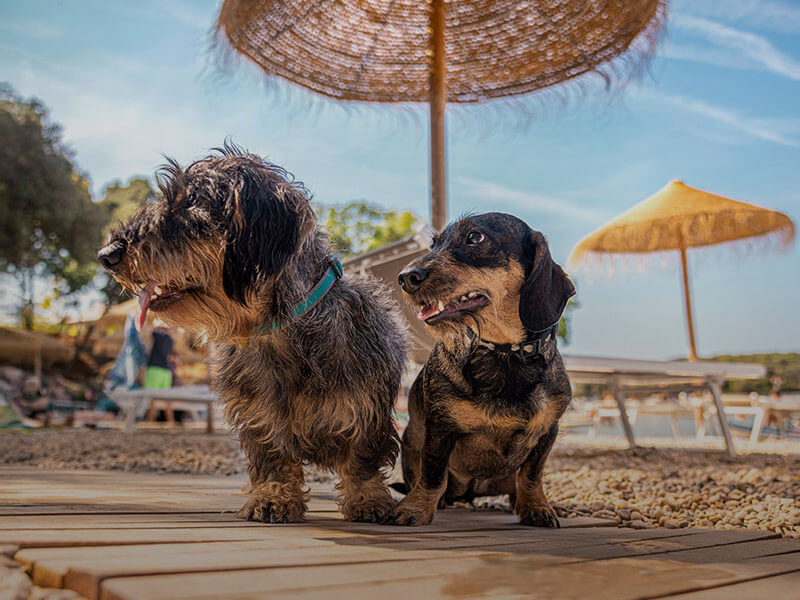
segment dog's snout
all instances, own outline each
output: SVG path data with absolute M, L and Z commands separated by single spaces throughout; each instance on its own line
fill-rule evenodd
M 118 243 L 111 243 L 100 249 L 97 256 L 99 263 L 105 268 L 112 271 L 116 269 L 122 261 L 125 253 L 125 245 Z
M 429 273 L 425 269 L 418 267 L 411 267 L 401 271 L 398 278 L 401 288 L 406 292 L 410 293 L 416 291 L 427 278 Z

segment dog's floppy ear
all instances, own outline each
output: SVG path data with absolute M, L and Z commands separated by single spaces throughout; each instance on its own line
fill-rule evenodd
M 525 268 L 526 278 L 520 293 L 519 313 L 522 323 L 528 330 L 541 331 L 552 325 L 560 318 L 570 297 L 575 294 L 574 285 L 560 266 L 553 261 L 546 240 L 540 232 L 529 230 L 523 244 L 523 264 Z
M 239 170 L 239 180 L 229 199 L 230 228 L 227 235 L 223 268 L 223 285 L 225 293 L 235 301 L 246 305 L 248 296 L 259 280 L 278 275 L 286 265 L 290 257 L 298 250 L 306 235 L 313 229 L 315 221 L 314 213 L 302 189 L 291 184 L 275 173 L 271 173 L 265 165 L 258 168 L 243 168 Z

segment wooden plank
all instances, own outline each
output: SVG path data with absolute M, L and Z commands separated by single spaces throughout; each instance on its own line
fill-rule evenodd
M 335 547 L 334 541 L 311 538 L 281 539 L 244 542 L 220 542 L 188 543 L 177 546 L 173 544 L 149 544 L 137 545 L 28 549 L 17 552 L 14 558 L 24 566 L 37 586 L 61 588 L 70 565 L 83 561 L 95 561 L 103 559 L 137 559 L 154 555 L 167 556 L 179 553 L 183 556 L 202 554 L 223 554 L 237 551 L 288 548 L 326 548 Z
M 4 481 L 0 493 L 0 516 L 36 512 L 43 513 L 119 511 L 131 512 L 186 511 L 221 511 L 236 512 L 245 501 L 242 489 L 246 482 L 245 476 L 225 477 L 206 475 L 187 475 L 139 473 L 37 470 L 0 467 L 0 480 Z M 331 484 L 315 484 L 315 497 L 309 509 L 327 511 L 334 510 L 336 493 Z
M 756 598 L 779 598 L 789 600 L 793 598 L 800 598 L 800 570 L 792 573 L 763 578 L 759 578 L 741 583 L 708 589 L 703 589 L 674 596 L 670 596 L 671 600 L 752 600 Z
M 350 523 L 340 519 L 334 520 L 328 515 L 316 513 L 308 513 L 306 520 L 309 525 L 321 527 L 338 528 L 344 527 L 349 531 L 361 533 L 378 533 L 382 534 L 407 532 L 411 529 L 433 533 L 452 531 L 466 531 L 495 530 L 502 531 L 518 529 L 531 531 L 539 528 L 532 528 L 520 524 L 516 515 L 495 511 L 476 512 L 466 509 L 448 509 L 437 514 L 435 521 L 430 525 L 422 527 L 413 527 L 385 525 L 368 523 Z M 560 518 L 561 529 L 604 527 L 617 527 L 617 523 L 611 520 L 588 517 Z
M 566 546 L 562 549 L 553 549 L 554 554 L 564 557 L 570 557 L 581 560 L 593 560 L 643 556 L 694 551 L 702 552 L 709 556 L 721 556 L 717 560 L 725 560 L 726 553 L 734 554 L 738 551 L 734 547 L 746 542 L 761 540 L 770 540 L 779 536 L 773 532 L 742 530 L 688 530 L 692 533 L 687 535 L 656 539 L 635 540 L 603 545 L 588 545 Z M 537 552 L 538 548 L 536 543 L 509 546 L 499 545 L 490 545 L 482 547 L 486 551 L 504 551 L 518 554 Z M 796 544 L 800 550 L 800 543 Z
M 364 545 L 403 549 L 487 549 L 510 552 L 515 550 L 508 546 L 524 546 L 534 548 L 537 553 L 556 548 L 578 547 L 583 548 L 598 545 L 617 544 L 652 539 L 660 539 L 678 537 L 691 534 L 691 530 L 670 530 L 664 529 L 642 530 L 633 530 L 602 528 L 598 529 L 563 530 L 535 529 L 527 528 L 523 530 L 512 530 L 500 532 L 491 531 L 447 532 L 441 534 L 421 535 L 410 537 L 401 537 L 393 535 L 381 536 L 363 536 L 336 539 L 336 543 L 341 545 L 364 546 Z
M 111 579 L 102 582 L 102 600 L 176 600 L 213 598 L 222 595 L 231 600 L 266 598 L 318 598 L 350 600 L 357 598 L 406 599 L 410 597 L 441 598 L 490 596 L 521 597 L 556 598 L 563 600 L 585 600 L 590 589 L 593 600 L 630 600 L 650 598 L 706 587 L 735 583 L 776 570 L 768 565 L 745 573 L 735 564 L 716 564 L 700 565 L 665 559 L 628 558 L 585 562 L 579 568 L 566 559 L 540 555 L 513 557 L 505 555 L 489 555 L 481 557 L 451 558 L 433 561 L 410 561 L 352 565 L 334 567 L 315 566 L 232 572 Z M 789 598 L 789 588 L 772 597 Z
M 136 529 L 205 528 L 232 528 L 239 527 L 264 528 L 263 524 L 236 519 L 229 515 L 224 515 L 223 519 L 213 520 L 204 519 L 190 520 L 186 519 L 178 521 L 167 520 L 155 521 L 119 521 L 112 519 L 101 520 L 91 519 L 72 520 L 68 518 L 73 515 L 45 515 L 36 517 L 36 522 L 9 523 L 0 517 L 0 532 L 14 531 L 57 530 L 69 530 Z M 52 525 L 47 524 L 52 521 Z
M 0 545 L 9 544 L 17 545 L 21 548 L 92 546 L 163 543 L 181 544 L 186 543 L 229 541 L 267 540 L 294 537 L 336 537 L 353 534 L 330 529 L 324 529 L 290 524 L 288 525 L 265 525 L 244 527 L 194 528 L 190 527 L 127 529 L 123 532 L 112 529 L 18 530 L 0 531 Z
M 759 571 L 742 571 L 737 564 L 719 564 L 697 565 L 668 560 L 646 559 L 625 559 L 582 563 L 580 570 L 573 564 L 543 563 L 540 558 L 526 556 L 524 561 L 514 563 L 506 558 L 487 557 L 480 560 L 480 566 L 463 569 L 456 567 L 451 572 L 422 580 L 397 577 L 393 580 L 381 582 L 367 581 L 351 585 L 315 587 L 275 592 L 249 594 L 248 598 L 318 598 L 322 594 L 328 600 L 361 598 L 402 599 L 416 596 L 425 598 L 484 597 L 533 597 L 545 599 L 574 600 L 642 600 L 669 596 L 691 590 L 740 582 L 759 576 L 780 572 L 780 567 L 767 565 Z M 786 588 L 778 598 L 791 598 L 792 590 Z M 232 594 L 230 600 L 244 599 L 244 595 Z
M 404 552 L 381 548 L 361 548 L 338 546 L 333 548 L 266 548 L 258 550 L 233 551 L 222 554 L 216 553 L 204 553 L 185 555 L 177 554 L 172 550 L 164 554 L 144 556 L 71 561 L 64 579 L 64 586 L 77 592 L 92 600 L 98 597 L 101 581 L 112 577 L 139 576 L 169 573 L 225 571 L 271 567 L 284 567 L 326 564 L 342 564 L 403 559 L 437 560 L 451 557 L 447 551 L 412 551 Z M 465 557 L 479 555 L 480 552 L 464 552 Z M 46 567 L 47 559 L 36 565 Z
M 322 566 L 278 569 L 261 569 L 245 571 L 168 575 L 107 579 L 102 584 L 101 600 L 181 600 L 240 596 L 254 598 L 271 596 L 277 592 L 300 588 L 315 590 L 320 595 L 320 588 L 328 589 L 362 583 L 366 581 L 375 582 L 405 579 L 407 598 L 419 597 L 426 598 L 427 594 L 415 594 L 414 584 L 420 579 L 430 577 L 441 578 L 443 574 L 467 571 L 482 564 L 479 559 L 469 557 L 435 560 L 419 560 L 361 563 L 349 565 Z
M 689 549 L 671 554 L 669 558 L 681 561 L 703 563 L 719 562 L 734 563 L 749 567 L 764 562 L 779 563 L 774 560 L 776 554 L 795 554 L 797 563 L 797 568 L 800 569 L 800 541 L 793 539 L 778 539 L 768 539 L 750 540 L 745 542 L 722 544 L 700 549 Z M 752 559 L 762 559 L 757 561 Z

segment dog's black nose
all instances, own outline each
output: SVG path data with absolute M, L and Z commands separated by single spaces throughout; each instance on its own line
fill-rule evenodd
M 400 272 L 398 279 L 400 285 L 403 290 L 410 293 L 416 291 L 427 278 L 429 273 L 426 270 L 419 267 L 411 267 Z
M 98 260 L 103 267 L 111 271 L 115 270 L 117 266 L 121 263 L 125 253 L 125 246 L 116 242 L 107 245 L 99 251 L 97 256 Z

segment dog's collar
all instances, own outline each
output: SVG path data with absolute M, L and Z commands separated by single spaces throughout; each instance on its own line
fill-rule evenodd
M 330 264 L 328 268 L 322 277 L 311 290 L 307 298 L 295 307 L 293 316 L 298 317 L 307 312 L 320 301 L 333 286 L 343 275 L 343 268 L 339 259 L 332 254 L 329 258 Z M 264 325 L 261 330 L 261 334 L 265 334 L 275 330 L 281 327 L 283 323 L 278 321 L 274 321 L 269 325 Z
M 551 336 L 555 340 L 557 336 L 558 328 L 558 321 L 548 328 L 533 332 L 528 336 L 524 342 L 517 344 L 504 344 L 491 342 L 478 338 L 476 342 L 478 346 L 482 347 L 495 352 L 506 354 L 513 354 L 523 358 L 527 358 L 541 354 L 541 351 L 544 344 Z

